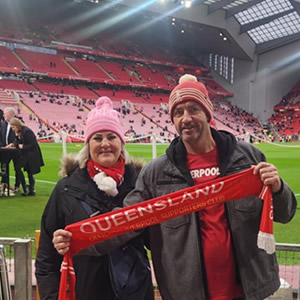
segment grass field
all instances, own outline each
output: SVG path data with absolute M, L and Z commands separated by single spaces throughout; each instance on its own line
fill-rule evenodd
M 18 195 L 10 197 L 0 197 L 0 237 L 34 237 L 35 230 L 39 228 L 40 219 L 47 200 L 58 178 L 57 174 L 62 151 L 62 144 L 40 144 L 45 162 L 41 173 L 36 176 L 36 189 L 37 195 L 25 197 Z M 266 155 L 269 162 L 273 163 L 277 166 L 282 177 L 292 188 L 297 196 L 298 204 L 300 200 L 300 144 L 296 147 L 287 148 L 266 144 L 257 145 Z M 299 233 L 300 223 L 299 207 L 298 213 L 289 224 L 275 224 L 275 237 L 277 242 L 300 244 L 300 237 Z M 139 144 L 127 144 L 127 149 L 132 156 L 141 157 L 148 161 L 152 159 L 152 147 Z M 67 149 L 68 152 L 74 152 L 79 150 L 82 145 L 74 144 L 68 144 Z M 158 145 L 157 150 L 157 155 L 161 155 L 165 150 L 167 145 Z M 11 184 L 14 184 L 14 178 L 11 178 Z M 15 174 L 12 170 L 10 174 Z

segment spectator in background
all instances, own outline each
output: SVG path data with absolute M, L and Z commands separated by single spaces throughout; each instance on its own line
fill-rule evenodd
M 20 150 L 20 156 L 17 161 L 16 170 L 16 174 L 17 174 L 24 191 L 22 195 L 27 196 L 31 195 L 32 196 L 36 194 L 34 189 L 35 185 L 35 181 L 34 174 L 40 173 L 41 169 L 40 169 L 44 164 L 42 154 L 35 135 L 31 129 L 26 126 L 20 119 L 16 118 L 12 118 L 10 121 L 10 125 L 15 134 L 15 140 L 8 147 L 14 147 Z M 26 185 L 24 175 L 22 171 L 22 167 L 26 171 L 28 175 L 29 185 L 30 186 Z
M 10 120 L 16 116 L 16 115 L 15 111 L 13 107 L 5 107 L 3 113 L 4 117 L 4 121 L 2 123 L 1 121 L 0 130 L 0 147 L 5 147 L 10 144 L 15 140 L 15 134 L 10 125 Z M 15 171 L 15 192 L 19 192 L 20 181 L 18 177 L 18 175 L 16 171 L 16 167 L 18 160 L 18 153 L 15 151 L 2 151 L 1 154 L 1 166 L 2 172 L 7 174 L 6 171 L 9 166 L 10 161 L 13 160 L 14 167 Z M 2 179 L 2 184 L 7 185 L 9 181 L 7 177 L 8 176 L 3 176 Z

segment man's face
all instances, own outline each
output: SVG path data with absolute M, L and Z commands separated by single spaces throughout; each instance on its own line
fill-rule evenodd
M 4 118 L 6 121 L 10 121 L 10 120 L 13 116 L 13 115 L 10 111 L 6 110 L 4 110 Z
M 175 108 L 173 112 L 173 120 L 176 130 L 181 137 L 185 144 L 196 145 L 196 143 L 204 143 L 209 140 L 210 134 L 210 128 L 207 115 L 204 110 L 200 104 L 194 101 L 188 100 L 188 101 L 178 104 Z

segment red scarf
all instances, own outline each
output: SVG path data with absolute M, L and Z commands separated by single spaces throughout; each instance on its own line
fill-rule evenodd
M 264 204 L 260 232 L 267 233 L 273 237 L 272 222 L 272 201 L 270 187 L 264 187 L 258 175 L 253 175 L 253 168 L 230 176 L 217 179 L 190 187 L 170 194 L 165 195 L 143 202 L 98 216 L 69 225 L 65 229 L 72 232 L 72 237 L 70 249 L 65 255 L 63 260 L 59 294 L 59 300 L 75 300 L 75 275 L 72 263 L 72 257 L 80 251 L 85 248 L 118 235 L 160 223 L 178 216 L 189 214 L 214 204 L 224 203 L 228 201 L 240 199 L 252 195 L 262 197 Z M 264 248 L 267 246 L 263 240 L 258 246 L 264 249 L 269 253 L 275 252 L 275 243 L 273 238 L 273 244 L 269 250 Z
M 89 160 L 87 164 L 88 172 L 91 178 L 92 178 L 101 171 L 102 171 L 108 176 L 112 178 L 116 181 L 118 187 L 123 181 L 123 178 L 125 170 L 125 159 L 121 156 L 119 160 L 110 168 L 108 168 L 104 167 L 95 161 L 91 160 Z

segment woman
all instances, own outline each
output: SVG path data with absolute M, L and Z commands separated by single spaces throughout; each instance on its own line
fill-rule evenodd
M 57 299 L 60 279 L 60 267 L 63 257 L 59 254 L 63 254 L 68 250 L 65 246 L 64 251 L 57 247 L 57 243 L 63 235 L 69 233 L 62 229 L 67 225 L 110 211 L 117 207 L 122 207 L 124 197 L 134 188 L 136 177 L 136 169 L 130 160 L 126 151 L 123 130 L 118 117 L 118 113 L 113 109 L 111 100 L 105 96 L 97 100 L 96 107 L 89 112 L 85 132 L 85 146 L 78 154 L 68 155 L 63 159 L 60 174 L 66 176 L 59 181 L 51 195 L 42 217 L 40 242 L 36 262 L 36 275 L 39 286 L 41 299 Z M 119 237 L 86 249 L 73 258 L 76 280 L 75 293 L 78 300 L 88 299 L 95 300 L 103 299 L 108 300 L 120 299 L 116 295 L 114 272 L 110 259 L 113 251 L 124 243 L 124 237 Z M 145 280 L 136 284 L 143 285 L 143 295 L 133 298 L 125 296 L 121 299 L 153 300 L 153 288 L 149 268 L 147 268 Z M 126 247 L 132 246 L 141 253 L 141 257 L 148 263 L 143 244 L 142 236 L 138 236 L 136 232 L 129 237 L 137 237 L 127 243 Z
M 41 169 L 40 169 L 44 164 L 43 159 L 40 148 L 36 139 L 35 135 L 31 129 L 26 126 L 20 119 L 16 118 L 12 118 L 10 121 L 10 125 L 16 136 L 15 141 L 8 146 L 15 147 L 20 150 L 20 156 L 16 165 L 16 176 L 19 180 L 22 186 L 24 191 L 22 195 L 26 196 L 31 195 L 35 195 L 35 191 L 34 189 L 35 183 L 34 174 L 40 173 Z M 24 175 L 22 171 L 22 167 L 28 173 L 29 186 L 26 185 Z

